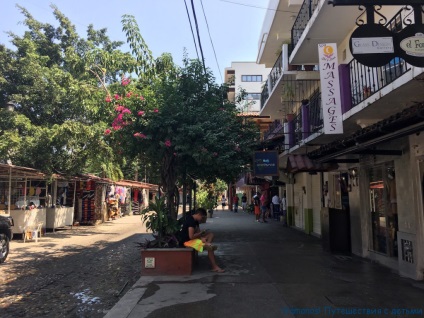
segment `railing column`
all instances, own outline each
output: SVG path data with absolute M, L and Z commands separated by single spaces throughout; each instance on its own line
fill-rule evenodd
M 272 74 L 271 72 L 267 79 L 267 83 L 268 95 L 268 99 L 270 95 L 271 96 L 272 91 L 272 87 L 271 78 Z
M 283 72 L 288 71 L 288 61 L 289 57 L 288 52 L 289 52 L 289 48 L 288 44 L 283 44 L 282 47 L 282 68 Z
M 338 68 L 339 68 L 340 93 L 341 97 L 341 104 L 342 114 L 346 113 L 348 111 L 352 108 L 352 94 L 351 90 L 350 73 L 350 68 L 348 64 L 340 64 Z
M 308 112 L 309 104 L 309 100 L 302 100 L 301 110 L 302 114 L 302 129 L 303 127 L 302 138 L 303 140 L 310 136 L 310 127 L 309 110 Z
M 292 114 L 287 114 L 287 120 L 288 120 L 287 124 L 288 132 L 287 137 L 288 135 L 288 141 L 289 149 L 295 146 L 295 130 L 294 119 L 294 115 Z

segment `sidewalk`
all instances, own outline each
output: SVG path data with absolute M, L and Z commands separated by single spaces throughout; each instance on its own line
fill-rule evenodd
M 137 282 L 107 314 L 105 318 L 166 317 L 180 318 L 197 317 L 312 317 L 356 317 L 360 316 L 375 317 L 418 317 L 424 315 L 424 283 L 404 278 L 386 268 L 358 257 L 338 256 L 323 252 L 319 239 L 291 228 L 283 227 L 282 223 L 272 220 L 267 223 L 256 223 L 253 216 L 242 212 L 236 213 L 220 210 L 200 228 L 212 230 L 215 234 L 215 243 L 219 248 L 216 253 L 218 264 L 226 270 L 224 274 L 211 273 L 206 254 L 199 254 L 199 263 L 190 277 L 155 277 L 141 276 Z

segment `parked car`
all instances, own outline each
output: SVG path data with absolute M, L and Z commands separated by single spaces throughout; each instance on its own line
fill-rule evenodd
M 13 218 L 9 216 L 6 216 L 0 215 L 0 263 L 3 263 L 6 259 L 8 255 L 9 251 L 9 243 L 13 236 L 12 227 L 14 225 Z
M 18 209 L 20 209 L 30 205 L 32 202 L 35 207 L 39 207 L 40 205 L 40 201 L 39 196 L 29 196 L 23 197 L 25 196 L 20 196 L 16 202 L 15 204 Z M 26 198 L 26 202 L 25 200 Z

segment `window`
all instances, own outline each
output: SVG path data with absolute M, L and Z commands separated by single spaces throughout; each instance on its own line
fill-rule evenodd
M 262 75 L 242 75 L 242 82 L 262 82 Z
M 259 93 L 247 93 L 244 98 L 244 100 L 260 100 L 261 98 L 261 94 Z

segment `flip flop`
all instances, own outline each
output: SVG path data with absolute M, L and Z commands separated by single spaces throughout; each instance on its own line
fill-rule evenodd
M 226 272 L 225 271 L 225 270 L 220 268 L 220 269 L 211 270 L 211 272 L 222 273 Z

